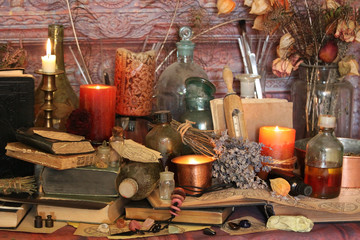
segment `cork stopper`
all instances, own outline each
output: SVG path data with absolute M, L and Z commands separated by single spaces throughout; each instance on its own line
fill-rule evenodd
M 134 179 L 130 178 L 125 178 L 120 184 L 118 189 L 121 196 L 125 198 L 130 198 L 134 196 L 137 193 L 138 189 L 138 184 Z
M 330 115 L 320 115 L 319 118 L 318 123 L 319 127 L 328 128 L 335 128 L 336 124 L 336 118 L 334 116 Z

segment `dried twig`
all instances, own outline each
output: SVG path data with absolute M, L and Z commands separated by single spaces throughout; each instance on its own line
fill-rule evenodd
M 78 50 L 80 57 L 85 69 L 86 74 L 88 78 L 88 81 L 85 82 L 89 82 L 91 84 L 93 83 L 91 78 L 87 67 L 81 50 L 78 40 L 76 32 L 75 27 L 72 16 L 69 0 L 66 0 L 68 11 L 69 12 L 69 16 L 72 28 L 75 40 Z
M 229 24 L 233 22 L 239 21 L 245 19 L 243 18 L 237 18 L 215 25 L 214 26 L 207 29 L 195 35 L 190 39 L 193 40 L 204 34 L 209 32 L 215 29 L 225 25 Z M 164 59 L 158 66 L 156 69 L 156 72 L 158 72 L 158 71 L 167 60 L 177 49 L 175 48 L 171 50 Z
M 176 6 L 174 12 L 171 22 L 166 35 L 164 39 L 162 44 L 161 45 L 160 49 L 157 54 L 156 58 L 156 62 L 157 61 L 164 46 L 166 42 L 172 26 L 176 17 L 177 11 L 179 7 L 180 3 L 180 0 L 177 0 Z

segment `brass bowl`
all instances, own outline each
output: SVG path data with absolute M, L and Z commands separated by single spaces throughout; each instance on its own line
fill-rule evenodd
M 344 147 L 344 155 L 349 154 L 347 153 L 352 153 L 359 156 L 343 156 L 343 163 L 342 182 L 341 186 L 343 187 L 356 188 L 360 187 L 360 179 L 359 175 L 360 169 L 360 139 L 342 138 L 338 138 Z M 305 159 L 306 151 L 306 145 L 310 138 L 298 140 L 295 143 L 295 153 L 300 169 L 301 174 L 304 178 Z

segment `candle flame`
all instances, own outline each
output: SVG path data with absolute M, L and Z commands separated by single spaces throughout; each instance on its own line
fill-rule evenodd
M 47 43 L 46 52 L 48 57 L 48 59 L 51 54 L 51 43 L 49 38 L 48 38 Z
M 278 126 L 276 126 L 275 129 L 275 131 L 279 131 L 280 130 Z

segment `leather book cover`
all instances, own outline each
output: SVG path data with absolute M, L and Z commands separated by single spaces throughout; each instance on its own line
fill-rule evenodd
M 99 196 L 118 197 L 118 190 L 116 184 L 116 179 L 118 175 L 119 168 L 112 167 L 101 169 L 102 168 L 88 167 L 76 168 L 64 170 L 58 170 L 46 167 L 40 172 L 40 183 L 45 194 L 60 195 L 64 194 L 78 196 Z

